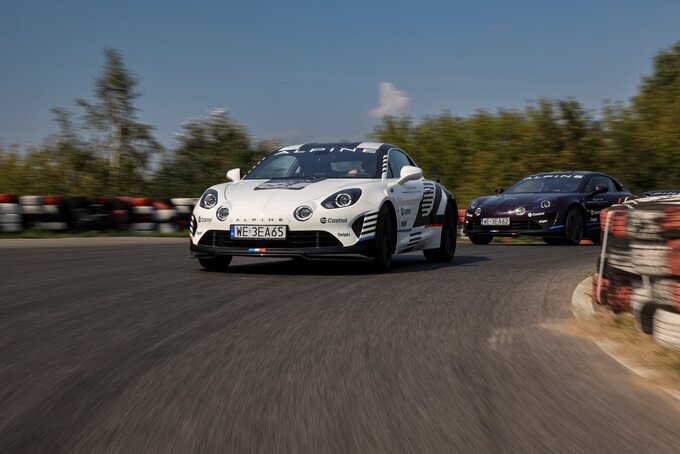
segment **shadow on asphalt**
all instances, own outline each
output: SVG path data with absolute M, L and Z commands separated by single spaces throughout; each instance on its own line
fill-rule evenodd
M 379 274 L 373 272 L 368 262 L 347 260 L 343 261 L 330 261 L 317 260 L 313 261 L 292 259 L 272 262 L 252 263 L 240 265 L 234 263 L 223 272 L 217 272 L 217 274 L 229 274 L 234 275 L 238 274 L 257 275 L 304 275 L 315 276 L 356 275 Z M 414 273 L 459 266 L 470 266 L 477 262 L 490 260 L 484 256 L 455 256 L 451 263 L 428 263 L 422 255 L 394 256 L 391 268 L 388 274 Z

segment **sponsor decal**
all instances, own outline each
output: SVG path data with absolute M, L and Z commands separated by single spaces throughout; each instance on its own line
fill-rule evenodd
M 400 210 L 402 216 L 409 215 L 411 213 L 411 209 L 407 207 L 401 207 Z
M 339 237 L 350 237 L 350 234 L 347 232 L 338 232 L 337 235 Z
M 418 188 L 417 185 L 406 185 L 405 187 L 405 191 L 417 191 Z
M 589 210 L 591 215 L 591 216 L 595 216 L 600 214 L 600 210 Z
M 539 220 L 538 223 L 541 224 L 546 223 L 549 221 L 547 220 Z
M 528 213 L 527 216 L 531 218 L 532 217 L 540 216 L 544 216 L 545 214 L 545 212 L 534 212 L 532 213 Z
M 407 225 L 407 221 L 401 221 L 400 226 L 402 227 L 406 227 Z
M 199 231 L 194 235 L 199 236 L 203 235 L 203 232 L 201 231 Z
M 212 222 L 212 218 L 206 218 L 199 216 L 198 218 L 198 222 L 201 223 L 201 222 L 205 223 L 209 223 Z
M 299 190 L 304 188 L 314 183 L 324 180 L 326 178 L 295 178 L 297 179 L 285 180 L 269 180 L 261 184 L 254 188 L 256 190 L 283 189 L 295 190 Z
M 284 218 L 269 218 L 246 217 L 242 218 L 237 218 L 232 221 L 235 222 L 265 222 L 263 223 L 270 222 L 284 222 Z
M 367 153 L 374 154 L 378 151 L 376 149 L 366 148 L 358 148 L 336 147 L 318 147 L 307 150 L 282 150 L 276 153 L 276 155 L 285 154 L 299 154 L 303 153 L 326 152 L 344 152 Z
M 583 178 L 583 175 L 567 174 L 546 174 L 548 175 L 543 175 L 529 176 L 522 179 L 527 180 L 538 179 L 559 178 L 570 178 L 579 179 Z
M 330 224 L 346 224 L 347 222 L 347 218 L 331 218 L 321 217 L 319 221 L 323 224 L 329 223 Z
M 472 217 L 474 216 L 470 213 L 467 213 L 466 211 L 465 217 L 473 218 Z

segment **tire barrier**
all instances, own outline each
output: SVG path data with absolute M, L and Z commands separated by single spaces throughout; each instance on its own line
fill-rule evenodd
M 156 200 L 152 202 L 156 215 L 156 220 L 158 224 L 158 231 L 162 233 L 173 233 L 178 231 L 177 220 L 178 214 L 177 209 L 173 206 L 170 200 Z
M 112 231 L 139 233 L 174 233 L 188 229 L 192 211 L 197 199 L 193 198 L 156 199 L 142 197 L 138 198 L 124 197 L 90 197 L 46 195 L 28 195 L 20 196 L 2 193 L 0 197 L 0 233 L 16 233 L 28 230 L 59 232 Z
M 156 211 L 150 198 L 141 197 L 139 198 L 130 198 L 127 200 L 131 208 L 131 222 L 129 228 L 129 232 L 142 233 L 158 232 L 158 223 L 156 215 Z
M 602 211 L 600 220 L 603 233 L 602 250 L 593 280 L 593 297 L 596 302 L 606 306 L 616 312 L 630 311 L 634 314 L 638 328 L 645 333 L 652 334 L 655 340 L 666 346 L 680 348 L 680 195 L 666 195 L 634 199 Z
M 458 210 L 458 214 L 457 235 L 460 236 L 464 236 L 463 231 L 463 227 L 465 219 L 466 211 L 467 210 Z
M 23 229 L 23 217 L 18 198 L 13 194 L 0 194 L 0 232 L 21 232 Z
M 38 230 L 59 232 L 68 230 L 69 226 L 68 221 L 68 208 L 63 197 L 59 196 L 53 196 L 49 195 L 42 197 L 43 210 L 43 215 L 37 226 Z

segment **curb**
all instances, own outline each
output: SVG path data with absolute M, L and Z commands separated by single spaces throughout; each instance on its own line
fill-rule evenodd
M 572 312 L 576 318 L 591 318 L 595 313 L 592 297 L 592 275 L 579 283 L 572 294 Z

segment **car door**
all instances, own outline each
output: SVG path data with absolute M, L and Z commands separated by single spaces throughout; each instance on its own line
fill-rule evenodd
M 592 175 L 585 187 L 584 191 L 587 195 L 585 203 L 588 216 L 587 223 L 590 228 L 598 227 L 600 215 L 601 210 L 617 203 L 621 197 L 616 185 L 612 179 L 604 175 Z M 594 195 L 593 197 L 588 197 L 597 186 L 602 186 L 607 187 L 608 191 L 604 193 Z
M 420 205 L 424 192 L 424 188 L 423 179 L 408 181 L 402 184 L 396 184 L 391 187 L 392 194 L 395 201 L 395 205 L 397 224 L 397 249 L 398 251 L 414 247 L 419 243 L 422 238 L 421 233 L 413 232 L 413 226 L 417 218 Z M 401 169 L 405 166 L 410 166 L 415 165 L 406 154 L 397 149 L 391 149 L 388 154 L 388 172 L 387 177 L 388 181 L 396 183 L 400 176 Z

